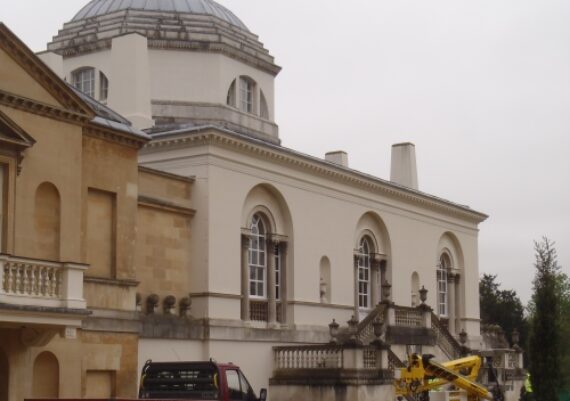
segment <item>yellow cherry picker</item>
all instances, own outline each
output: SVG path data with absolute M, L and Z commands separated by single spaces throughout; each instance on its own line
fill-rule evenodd
M 504 395 L 501 389 L 491 364 L 488 365 L 496 385 L 492 391 L 476 382 L 482 363 L 481 356 L 468 356 L 455 360 L 440 363 L 434 360 L 432 355 L 425 355 L 411 354 L 409 358 L 407 367 L 395 371 L 395 381 L 396 395 L 400 401 L 403 397 L 411 400 L 410 396 L 419 401 L 429 401 L 429 391 L 437 389 L 444 385 L 451 384 L 467 393 L 467 401 L 489 400 L 504 401 Z

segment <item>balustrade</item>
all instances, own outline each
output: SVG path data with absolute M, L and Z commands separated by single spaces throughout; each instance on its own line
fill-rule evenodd
M 49 307 L 67 307 L 81 309 L 85 309 L 85 302 L 83 298 L 83 272 L 87 267 L 83 265 L 67 263 L 61 263 L 22 258 L 5 255 L 0 255 L 0 302 L 8 304 L 44 306 Z
M 395 306 L 395 325 L 401 327 L 420 327 L 424 326 L 424 312 L 416 308 L 412 308 L 399 306 Z
M 343 351 L 342 347 L 335 345 L 323 345 L 321 346 L 301 346 L 279 347 L 274 347 L 274 353 L 275 369 L 279 370 L 286 369 L 339 369 L 343 367 Z

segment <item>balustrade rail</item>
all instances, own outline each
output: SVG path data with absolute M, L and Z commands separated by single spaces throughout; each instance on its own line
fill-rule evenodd
M 366 316 L 366 318 L 361 321 L 357 327 L 356 338 L 364 344 L 368 344 L 376 338 L 374 333 L 373 324 L 376 322 L 385 322 L 385 316 L 387 308 L 386 304 L 379 304 L 373 311 Z
M 300 346 L 274 347 L 274 357 L 275 369 L 281 370 L 284 369 L 339 369 L 343 367 L 343 350 L 341 346 L 333 345 L 318 345 L 314 346 Z
M 22 305 L 32 305 L 52 307 L 69 307 L 77 309 L 85 309 L 85 303 L 83 296 L 83 273 L 88 267 L 84 265 L 69 263 L 61 263 L 4 255 L 0 255 L 0 302 L 4 303 Z
M 2 271 L 3 275 L 1 288 L 5 294 L 16 295 L 26 295 L 36 297 L 58 298 L 62 296 L 61 292 L 63 273 L 63 269 L 60 264 L 44 262 L 43 263 L 20 261 L 12 261 L 4 261 Z
M 420 327 L 424 326 L 424 312 L 416 308 L 400 306 L 395 306 L 395 322 L 396 326 L 403 327 Z
M 431 323 L 433 332 L 434 332 L 438 346 L 443 350 L 450 359 L 455 359 L 461 356 L 461 346 L 458 342 L 449 332 L 436 315 L 432 313 Z

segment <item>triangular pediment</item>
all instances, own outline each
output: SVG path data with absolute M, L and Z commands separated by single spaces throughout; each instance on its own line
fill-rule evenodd
M 35 142 L 32 136 L 30 135 L 19 126 L 4 113 L 0 110 L 0 145 L 11 147 L 21 150 L 32 146 Z
M 14 94 L 39 103 L 85 116 L 90 119 L 95 116 L 93 110 L 62 80 L 48 67 L 15 35 L 2 23 L 0 23 L 0 91 L 7 93 Z

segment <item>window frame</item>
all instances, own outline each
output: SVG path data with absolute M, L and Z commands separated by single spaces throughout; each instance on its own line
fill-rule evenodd
M 371 254 L 372 248 L 371 241 L 367 236 L 363 236 L 359 242 L 358 254 L 357 279 L 358 280 L 357 284 L 358 308 L 361 309 L 367 310 L 371 309 L 371 287 L 372 283 L 371 276 L 372 271 L 371 260 L 372 262 Z
M 445 252 L 441 254 L 437 268 L 436 278 L 437 286 L 437 306 L 438 316 L 446 318 L 449 314 L 449 297 L 448 276 L 450 268 L 449 256 Z
M 250 225 L 251 233 L 251 238 L 248 251 L 248 289 L 250 299 L 259 300 L 268 300 L 267 284 L 268 264 L 267 233 L 266 224 L 260 214 L 256 213 L 252 218 Z M 261 294 L 258 293 L 261 287 Z
M 106 103 L 108 98 L 109 92 L 109 81 L 106 75 L 101 71 L 99 71 L 99 101 L 103 103 Z
M 239 86 L 238 90 L 239 92 L 238 101 L 239 109 L 244 112 L 251 114 L 255 114 L 254 96 L 255 90 L 255 82 L 251 79 L 244 76 L 239 76 Z
M 77 89 L 83 93 L 91 97 L 91 98 L 95 98 L 96 90 L 96 79 L 95 68 L 91 67 L 82 67 L 72 72 L 72 85 Z M 90 79 L 86 79 L 83 75 L 89 73 L 90 75 Z M 89 91 L 84 90 L 87 84 L 90 86 Z

